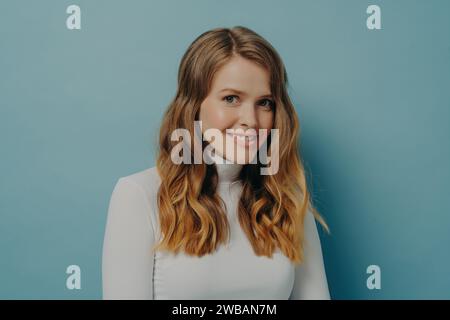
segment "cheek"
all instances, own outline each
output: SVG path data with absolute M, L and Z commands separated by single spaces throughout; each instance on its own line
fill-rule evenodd
M 259 128 L 266 129 L 272 129 L 273 127 L 274 116 L 274 112 L 261 111 L 258 118 L 259 122 Z
M 235 114 L 232 110 L 228 110 L 220 105 L 220 102 L 213 102 L 206 100 L 202 103 L 201 107 L 199 120 L 201 120 L 203 129 L 215 128 L 222 131 L 230 127 L 233 123 L 235 119 Z

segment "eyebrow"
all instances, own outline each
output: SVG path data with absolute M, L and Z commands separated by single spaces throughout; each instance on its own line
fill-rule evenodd
M 244 92 L 236 89 L 230 88 L 227 88 L 220 90 L 219 93 L 225 91 L 230 91 L 235 93 L 238 94 L 245 96 L 247 94 Z M 272 97 L 272 94 L 268 93 L 270 94 L 266 94 L 259 97 L 260 98 L 265 98 Z

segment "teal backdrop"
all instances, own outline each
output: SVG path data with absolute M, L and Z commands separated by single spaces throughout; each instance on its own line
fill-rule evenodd
M 450 299 L 450 168 L 450 1 L 443 0 L 249 1 L 103 1 L 40 1 L 6 0 L 0 2 L 0 294 L 1 299 L 101 299 L 101 251 L 108 205 L 112 190 L 119 178 L 155 165 L 157 135 L 163 112 L 175 93 L 178 64 L 186 48 L 199 35 L 210 28 L 243 25 L 255 30 L 272 43 L 285 62 L 290 82 L 289 91 L 298 111 L 302 133 L 301 147 L 315 203 L 330 225 L 331 235 L 319 229 L 332 299 Z M 81 30 L 70 30 L 66 28 L 67 7 L 73 4 L 81 7 Z M 381 8 L 381 30 L 368 30 L 366 8 L 373 3 Z M 74 264 L 81 267 L 81 290 L 68 290 L 66 268 Z M 368 290 L 366 268 L 375 264 L 381 269 L 381 289 Z

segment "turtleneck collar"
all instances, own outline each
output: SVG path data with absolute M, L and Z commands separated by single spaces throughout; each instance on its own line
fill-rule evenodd
M 231 161 L 217 154 L 216 154 L 211 157 L 216 166 L 218 174 L 219 183 L 231 183 L 236 181 L 243 166 L 243 164 L 234 163 Z

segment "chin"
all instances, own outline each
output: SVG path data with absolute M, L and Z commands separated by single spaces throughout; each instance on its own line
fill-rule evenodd
M 228 160 L 229 160 L 234 162 L 238 164 L 243 164 L 243 165 L 247 164 L 251 164 L 252 160 L 257 157 L 257 151 L 253 151 L 246 148 L 238 147 L 236 151 L 237 154 L 235 154 L 234 159 L 229 159 L 227 156 Z M 227 154 L 231 154 L 231 151 L 230 153 Z

